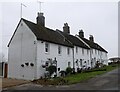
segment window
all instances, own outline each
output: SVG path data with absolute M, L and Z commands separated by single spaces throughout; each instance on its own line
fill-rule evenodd
M 84 49 L 82 47 L 82 54 L 84 54 Z
M 87 54 L 89 54 L 89 50 L 87 48 Z
M 78 53 L 78 47 L 76 47 L 76 53 Z
M 96 48 L 95 50 L 95 55 L 96 53 Z
M 68 67 L 71 67 L 71 62 L 68 62 Z
M 69 56 L 70 52 L 70 48 L 67 48 L 67 53 Z
M 78 59 L 76 59 L 76 66 L 78 66 Z
M 61 54 L 61 46 L 58 46 L 58 54 Z
M 99 54 L 99 49 L 98 51 L 98 56 Z
M 88 59 L 88 66 L 90 64 Z
M 82 67 L 82 59 L 80 59 L 80 64 Z
M 93 48 L 91 51 L 93 55 Z
M 60 71 L 60 68 L 58 68 L 58 71 Z
M 47 52 L 48 54 L 49 50 L 49 44 L 47 43 L 45 43 L 45 52 Z

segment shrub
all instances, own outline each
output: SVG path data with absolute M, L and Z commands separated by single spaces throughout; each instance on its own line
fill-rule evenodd
M 57 70 L 56 66 L 52 65 L 47 68 L 45 69 L 50 73 L 50 77 L 54 72 L 58 71 Z
M 81 73 L 82 72 L 82 68 L 77 68 L 77 73 Z
M 66 73 L 67 72 L 63 70 L 59 72 L 63 78 L 64 76 L 65 78 Z
M 67 67 L 66 70 L 66 74 L 71 74 L 73 69 L 71 67 Z
M 75 72 L 75 68 L 72 68 L 72 74 L 73 74 L 77 73 Z

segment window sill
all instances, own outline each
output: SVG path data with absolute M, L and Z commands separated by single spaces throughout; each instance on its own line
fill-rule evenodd
M 46 52 L 44 53 L 49 55 L 51 53 L 48 52 Z
M 58 56 L 62 56 L 62 54 L 58 54 Z

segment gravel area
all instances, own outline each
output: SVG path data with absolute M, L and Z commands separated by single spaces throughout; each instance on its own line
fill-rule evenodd
M 5 88 L 19 85 L 31 82 L 29 81 L 17 79 L 4 78 L 1 78 L 2 84 L 2 88 Z

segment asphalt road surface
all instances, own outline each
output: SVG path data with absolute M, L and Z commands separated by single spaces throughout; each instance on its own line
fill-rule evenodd
M 101 92 L 101 90 L 107 90 L 105 91 L 109 90 L 113 90 L 113 92 L 120 92 L 120 68 L 118 69 L 112 70 L 112 71 L 102 75 L 96 76 L 96 77 L 89 80 L 85 81 L 84 82 L 71 85 L 54 86 L 50 85 L 49 86 L 45 86 L 34 84 L 31 83 L 17 86 L 11 87 L 12 88 L 3 89 L 4 92 L 12 92 L 16 90 L 90 90 L 88 91 L 93 90 L 98 90 L 96 91 L 98 92 L 98 91 Z

